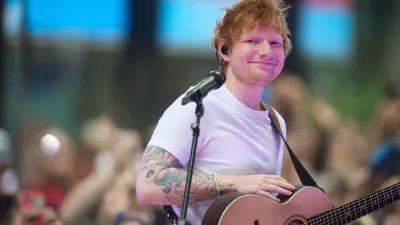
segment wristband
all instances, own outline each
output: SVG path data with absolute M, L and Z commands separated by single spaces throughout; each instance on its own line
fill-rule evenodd
M 219 184 L 219 182 L 217 176 L 213 174 L 212 177 L 213 181 L 215 184 L 216 189 L 217 193 L 217 196 L 219 196 L 221 191 Z

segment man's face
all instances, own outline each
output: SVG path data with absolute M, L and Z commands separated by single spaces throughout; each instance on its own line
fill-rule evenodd
M 273 26 L 267 25 L 263 25 L 249 31 L 245 31 L 239 39 L 233 46 L 228 56 L 229 58 L 229 63 L 228 67 L 230 67 L 234 75 L 240 81 L 248 85 L 260 84 L 264 85 L 268 84 L 280 74 L 283 68 L 285 55 L 284 54 L 283 39 L 281 35 Z

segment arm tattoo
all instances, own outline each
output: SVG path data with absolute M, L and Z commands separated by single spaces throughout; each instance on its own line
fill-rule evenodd
M 162 191 L 165 193 L 170 193 L 171 191 L 171 187 L 180 187 L 185 180 L 186 182 L 186 174 L 179 170 L 172 171 L 168 169 L 160 171 L 154 176 L 154 181 L 156 184 L 164 187 Z
M 172 166 L 175 168 L 183 168 L 183 166 L 179 160 L 175 158 L 175 159 L 172 160 Z
M 165 193 L 168 194 L 165 199 L 167 201 L 173 203 L 182 203 L 184 196 L 185 187 L 186 183 L 186 173 L 180 170 L 172 169 L 167 169 L 160 172 L 155 176 L 154 181 L 156 184 L 165 187 L 161 190 Z M 190 193 L 189 198 L 189 202 L 204 201 L 212 198 L 216 196 L 217 192 L 215 184 L 212 179 L 211 175 L 197 175 L 192 178 Z M 221 190 L 223 188 L 220 186 Z
M 150 178 L 154 176 L 154 183 L 163 188 L 159 189 L 168 196 L 164 197 L 166 202 L 181 204 L 184 197 L 184 193 L 187 177 L 186 171 L 182 170 L 183 166 L 181 162 L 177 158 L 167 151 L 161 148 L 154 146 L 148 146 L 145 151 L 140 166 L 138 170 L 138 174 L 146 172 L 145 178 Z M 190 194 L 190 202 L 205 200 L 212 198 L 217 194 L 216 187 L 211 175 L 193 175 L 192 180 Z M 222 190 L 223 187 L 219 186 Z
M 165 155 L 167 151 L 161 148 L 154 146 L 148 146 L 145 151 L 142 160 L 142 164 L 145 163 L 147 163 L 152 160 L 164 160 L 165 156 Z
M 138 170 L 138 174 L 139 174 L 145 171 L 151 170 L 157 167 L 160 168 L 172 168 L 170 167 L 179 168 L 183 168 L 183 166 L 181 162 L 172 155 L 172 154 L 165 150 L 161 148 L 154 146 L 148 146 L 145 151 L 141 161 L 141 164 Z
M 146 171 L 153 169 L 157 167 L 161 167 L 161 166 L 165 168 L 170 168 L 171 166 L 171 164 L 164 162 L 158 162 L 154 163 L 149 163 L 141 164 L 138 170 L 138 174 L 143 172 Z
M 152 169 L 148 171 L 146 175 L 146 178 L 148 178 L 152 176 L 155 172 L 155 171 L 156 170 Z

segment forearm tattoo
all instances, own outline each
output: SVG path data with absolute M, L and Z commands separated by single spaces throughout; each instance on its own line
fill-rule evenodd
M 171 203 L 181 203 L 184 197 L 184 192 L 186 183 L 187 171 L 182 170 L 183 166 L 181 162 L 170 153 L 164 149 L 154 146 L 148 146 L 145 151 L 138 172 L 138 174 L 144 173 L 146 178 L 152 179 L 155 184 L 159 186 L 161 191 L 166 194 L 165 201 Z M 190 197 L 189 201 L 192 202 L 206 200 L 217 195 L 216 187 L 211 175 L 193 175 L 191 184 Z M 222 190 L 223 187 L 219 186 Z

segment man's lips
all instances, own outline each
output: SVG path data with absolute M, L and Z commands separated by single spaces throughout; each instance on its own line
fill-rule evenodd
M 273 70 L 277 67 L 278 63 L 275 61 L 265 61 L 267 62 L 260 61 L 257 61 L 249 63 L 252 64 L 256 65 L 260 68 L 264 70 L 269 70 L 269 71 Z
M 260 64 L 268 66 L 274 66 L 278 64 L 278 62 L 274 61 L 265 61 L 267 62 L 259 61 L 251 61 L 250 63 L 256 64 Z

